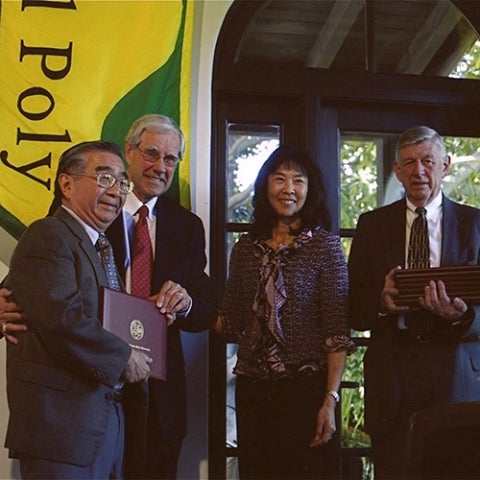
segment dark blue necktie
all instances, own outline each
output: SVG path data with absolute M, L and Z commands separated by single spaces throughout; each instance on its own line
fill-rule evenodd
M 103 233 L 100 233 L 97 241 L 95 245 L 97 250 L 100 254 L 100 259 L 106 275 L 109 288 L 114 290 L 121 291 L 121 289 L 117 271 L 114 259 L 113 250 L 111 244 Z

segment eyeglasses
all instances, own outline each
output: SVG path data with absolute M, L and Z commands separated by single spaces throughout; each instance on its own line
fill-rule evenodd
M 126 178 L 117 178 L 111 174 L 107 173 L 97 173 L 96 175 L 76 174 L 72 174 L 75 176 L 81 176 L 96 179 L 97 185 L 103 188 L 108 189 L 116 184 L 121 194 L 126 194 L 130 192 L 132 188 L 131 182 Z
M 181 158 L 174 155 L 162 155 L 156 148 L 150 147 L 146 147 L 142 149 L 138 146 L 134 146 L 140 153 L 145 160 L 152 163 L 157 161 L 161 158 L 166 166 L 173 167 L 177 165 L 180 162 Z

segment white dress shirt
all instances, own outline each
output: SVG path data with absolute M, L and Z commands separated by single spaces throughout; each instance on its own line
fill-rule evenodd
M 442 220 L 443 216 L 442 203 L 442 195 L 441 192 L 425 207 L 428 225 L 430 256 L 430 267 L 439 267 L 441 259 L 442 231 Z M 404 267 L 407 268 L 408 260 L 408 251 L 411 229 L 413 222 L 417 216 L 415 212 L 416 207 L 407 198 L 406 222 L 405 263 Z

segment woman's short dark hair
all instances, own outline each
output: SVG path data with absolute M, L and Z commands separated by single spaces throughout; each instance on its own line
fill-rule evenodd
M 282 166 L 290 167 L 299 171 L 308 178 L 308 189 L 306 201 L 299 214 L 301 222 L 301 228 L 313 228 L 319 225 L 330 231 L 331 221 L 329 213 L 326 207 L 325 190 L 324 183 L 320 172 L 309 153 L 304 150 L 295 147 L 283 145 L 276 149 L 269 157 L 261 167 L 254 185 L 253 210 L 253 221 L 251 235 L 255 238 L 269 238 L 278 220 L 278 216 L 268 200 L 268 178 Z

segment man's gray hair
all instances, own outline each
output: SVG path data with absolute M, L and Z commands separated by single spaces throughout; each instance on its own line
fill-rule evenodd
M 442 156 L 447 156 L 446 149 L 443 138 L 433 129 L 427 126 L 416 126 L 406 130 L 406 131 L 402 134 L 397 142 L 395 150 L 395 158 L 398 159 L 399 151 L 402 147 L 419 144 L 430 140 L 436 142 L 439 147 L 441 148 Z
M 94 141 L 85 141 L 70 147 L 61 154 L 56 174 L 54 185 L 54 197 L 49 209 L 48 215 L 52 215 L 61 204 L 63 195 L 58 182 L 60 175 L 65 173 L 71 175 L 84 173 L 87 162 L 85 154 L 91 152 L 106 152 L 111 153 L 119 157 L 125 165 L 125 156 L 121 148 L 113 142 L 100 140 Z
M 173 133 L 178 136 L 180 143 L 180 150 L 177 155 L 182 159 L 185 149 L 185 139 L 183 133 L 174 120 L 167 116 L 159 114 L 147 114 L 134 121 L 127 134 L 125 140 L 128 144 L 134 147 L 138 146 L 140 143 L 140 137 L 144 131 L 148 131 L 158 133 Z

